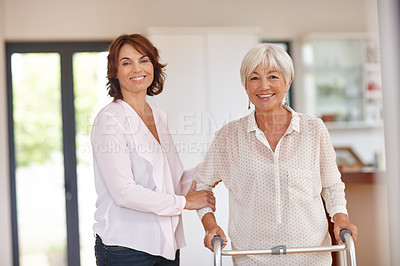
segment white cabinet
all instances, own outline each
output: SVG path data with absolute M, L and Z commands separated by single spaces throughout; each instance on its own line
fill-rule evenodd
M 384 166 L 376 159 L 384 156 L 384 141 L 382 111 L 382 96 L 380 64 L 378 42 L 376 37 L 370 34 L 360 33 L 313 33 L 303 38 L 302 47 L 302 75 L 300 79 L 302 83 L 303 112 L 317 115 L 323 119 L 330 133 L 333 145 L 339 147 L 351 147 L 365 164 L 373 164 L 383 170 Z
M 334 122 L 329 126 L 360 126 L 380 124 L 382 120 L 381 82 L 380 77 L 379 50 L 377 46 L 377 40 L 372 36 L 365 34 L 310 34 L 305 40 L 303 47 L 303 64 L 305 68 L 304 88 L 310 94 L 306 98 L 309 113 L 313 113 L 321 117 L 327 122 Z

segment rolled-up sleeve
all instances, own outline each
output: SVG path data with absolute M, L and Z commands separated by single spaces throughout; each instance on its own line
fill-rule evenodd
M 211 191 L 215 185 L 221 181 L 221 177 L 226 171 L 228 162 L 226 156 L 226 152 L 223 147 L 223 143 L 225 142 L 224 135 L 219 130 L 215 136 L 205 157 L 204 161 L 195 168 L 196 191 L 201 190 L 206 190 Z M 197 210 L 197 213 L 200 219 L 201 220 L 205 214 L 209 212 L 213 212 L 211 208 L 208 207 Z
M 341 174 L 337 167 L 336 158 L 336 154 L 330 138 L 329 132 L 323 122 L 319 120 L 320 132 L 320 171 L 322 186 L 322 195 L 325 202 L 326 208 L 333 222 L 333 216 L 338 213 L 343 213 L 347 215 L 346 202 L 344 188 L 345 190 L 345 185 L 341 179 Z

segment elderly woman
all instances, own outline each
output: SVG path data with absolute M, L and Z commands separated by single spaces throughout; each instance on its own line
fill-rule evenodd
M 196 168 L 197 189 L 210 189 L 222 180 L 229 191 L 229 234 L 233 249 L 245 250 L 252 249 L 264 249 L 283 244 L 293 247 L 331 245 L 331 240 L 328 230 L 328 224 L 322 199 L 323 197 L 328 212 L 334 224 L 335 239 L 341 242 L 339 234 L 340 230 L 347 229 L 352 232 L 355 241 L 357 237 L 357 228 L 348 219 L 343 183 L 337 166 L 335 153 L 328 131 L 321 120 L 313 116 L 297 113 L 287 105 L 287 95 L 294 76 L 293 63 L 289 55 L 279 46 L 271 44 L 260 44 L 249 51 L 243 59 L 240 72 L 242 82 L 250 101 L 255 107 L 254 112 L 247 116 L 227 124 L 217 132 L 203 163 Z M 310 253 L 275 256 L 261 255 L 253 256 L 234 256 L 233 260 L 235 265 L 332 265 L 330 253 Z M 209 207 L 198 211 L 206 233 L 204 241 L 205 246 L 212 250 L 211 240 L 218 234 L 226 242 L 224 231 L 217 225 L 213 212 Z

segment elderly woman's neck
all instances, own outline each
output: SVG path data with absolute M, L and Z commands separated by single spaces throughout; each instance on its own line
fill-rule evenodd
M 256 122 L 261 131 L 279 131 L 286 130 L 289 124 L 291 119 L 291 115 L 290 111 L 289 111 L 283 107 L 278 110 L 271 112 L 270 111 L 266 112 L 259 111 L 255 110 L 255 116 Z

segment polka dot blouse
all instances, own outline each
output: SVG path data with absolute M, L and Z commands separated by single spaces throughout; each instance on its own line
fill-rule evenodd
M 328 232 L 328 224 L 322 197 L 331 218 L 337 213 L 347 213 L 344 186 L 336 164 L 336 155 L 327 129 L 321 120 L 315 117 L 298 113 L 288 108 L 293 117 L 286 132 L 277 144 L 275 151 L 271 149 L 267 139 L 263 133 L 257 126 L 254 112 L 247 116 L 227 124 L 217 132 L 203 163 L 196 168 L 196 190 L 205 189 L 211 190 L 216 183 L 222 180 L 229 191 L 229 224 L 228 232 L 233 249 L 243 250 L 256 249 L 269 249 L 278 245 L 285 245 L 289 247 L 329 246 L 332 242 Z M 308 253 L 306 254 L 269 255 L 233 256 L 234 265 L 303 265 L 312 266 L 331 265 L 331 253 Z M 198 211 L 200 218 L 212 209 L 205 208 Z

